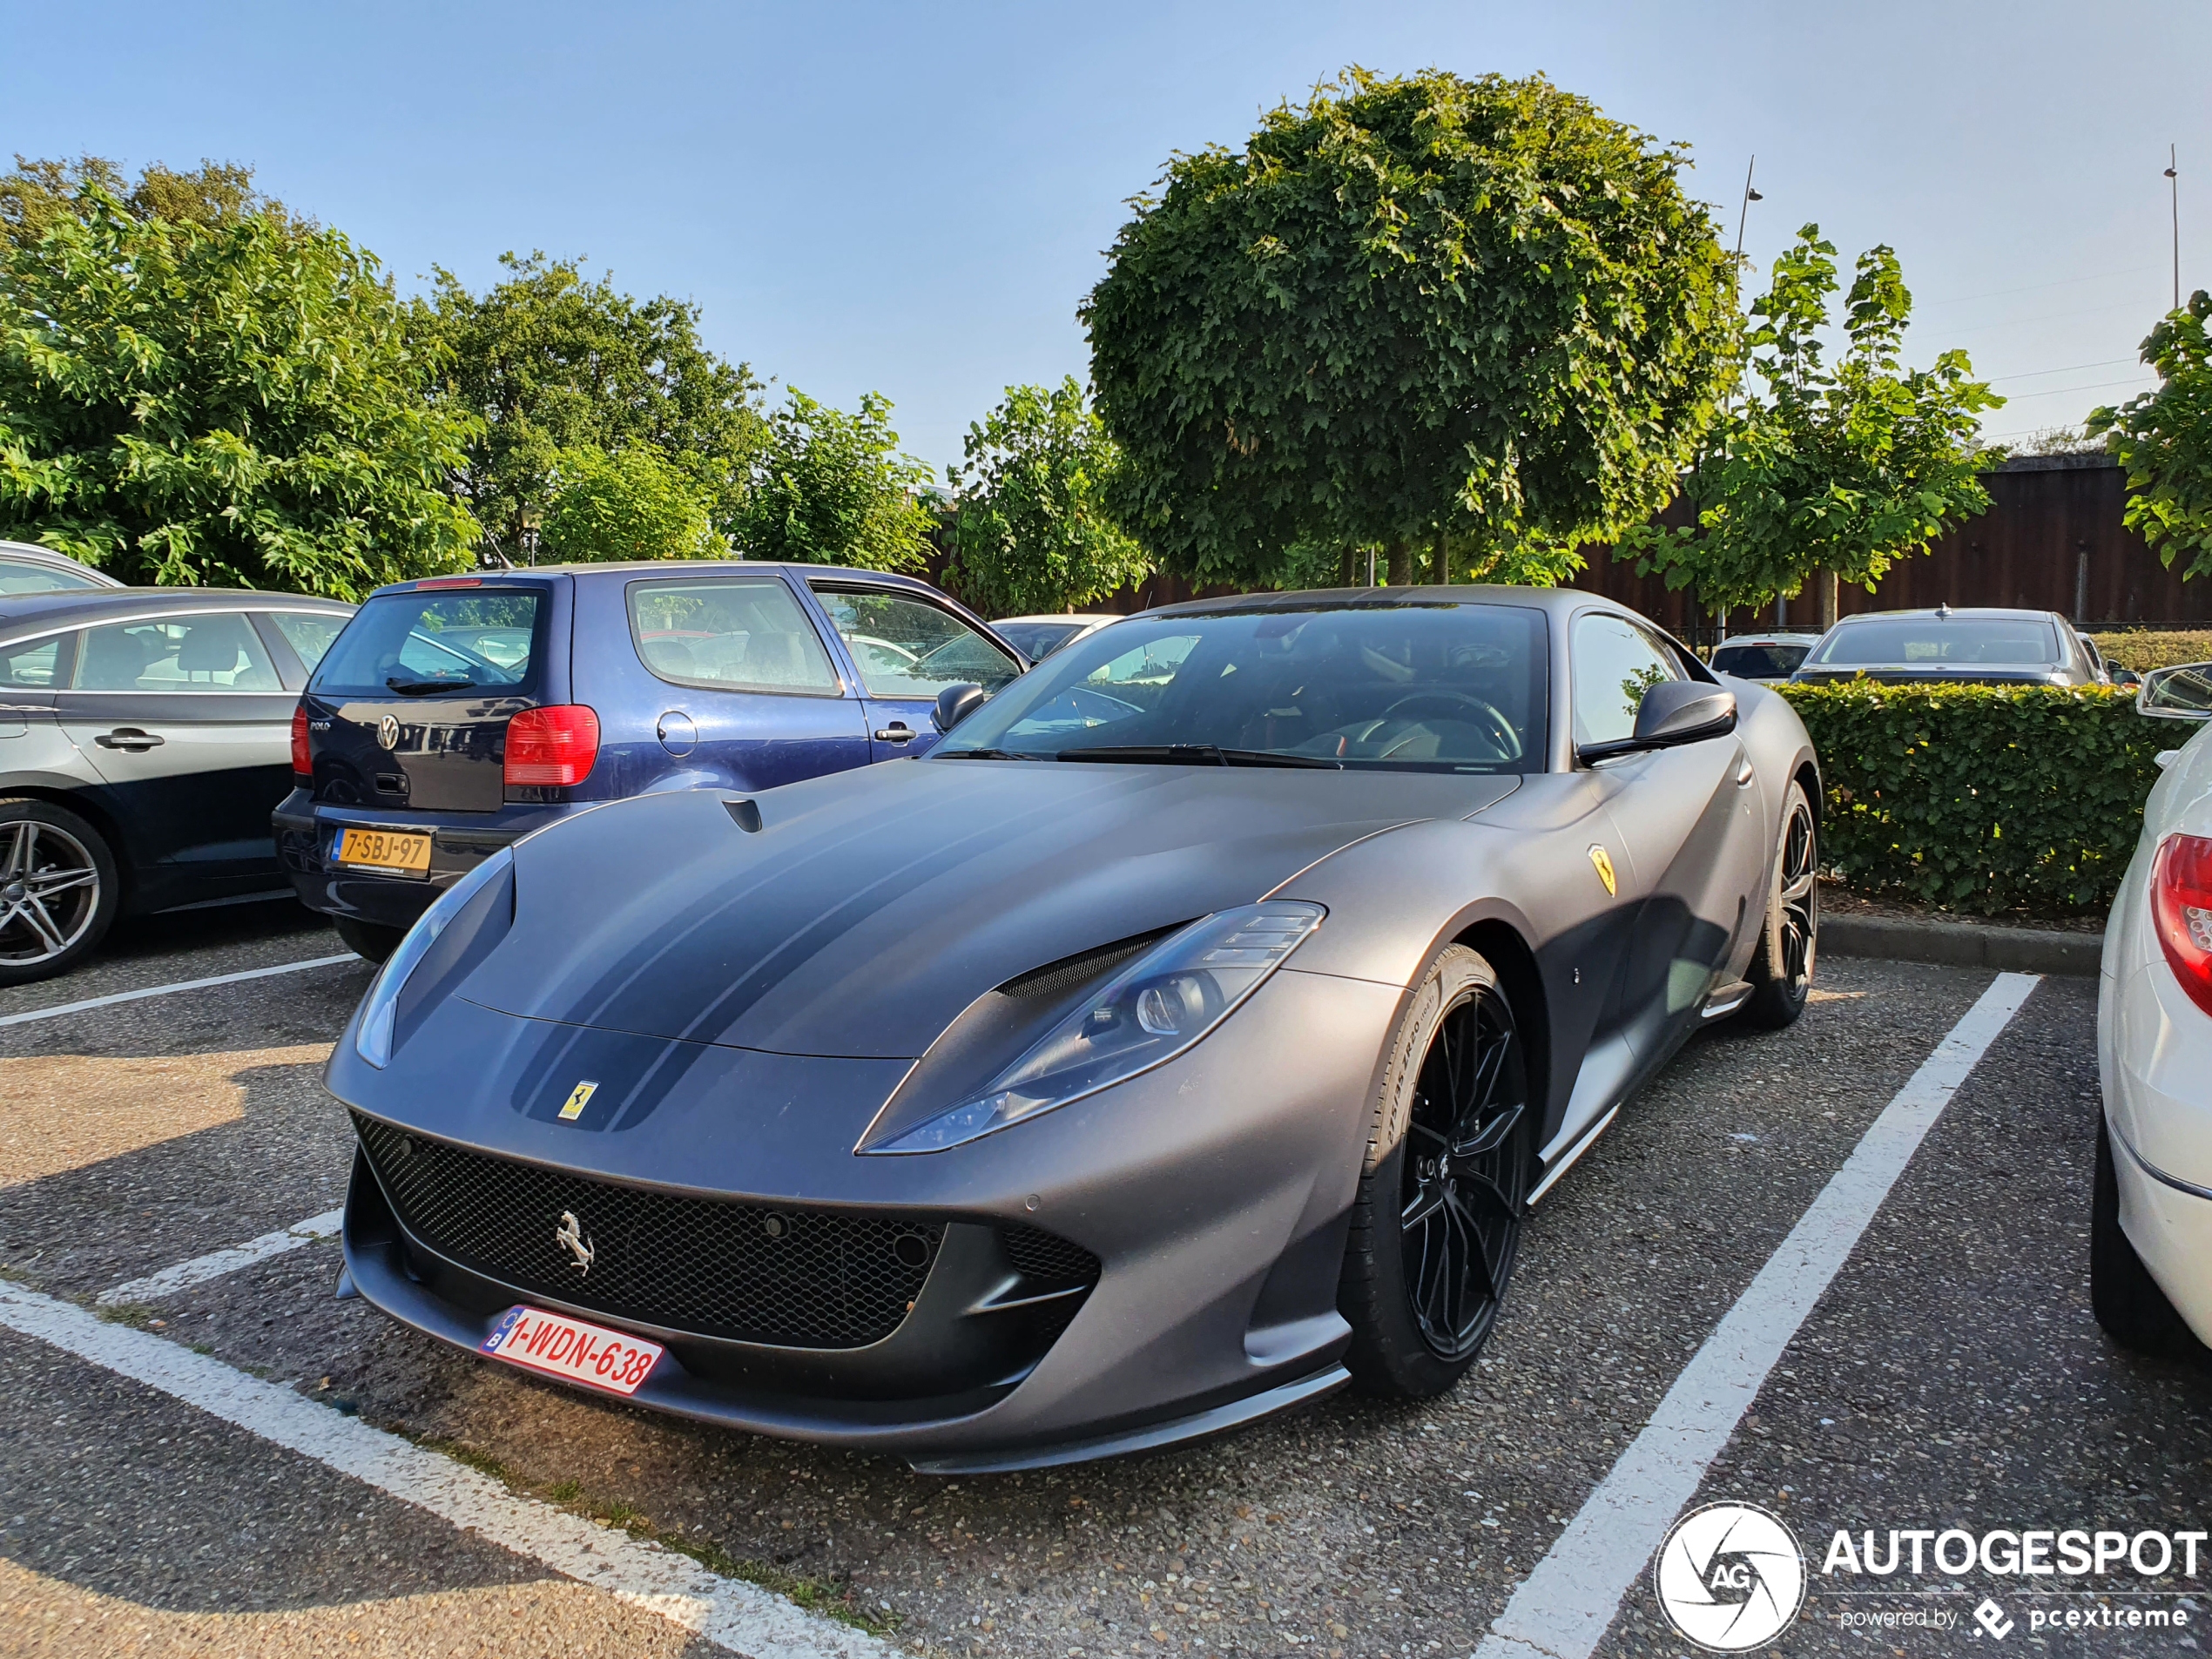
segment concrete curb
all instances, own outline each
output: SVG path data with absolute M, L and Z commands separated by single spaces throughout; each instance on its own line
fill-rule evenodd
M 1828 954 L 2041 974 L 2092 975 L 2098 972 L 2103 947 L 2103 934 L 1893 918 L 1829 915 L 1820 919 L 1819 948 Z

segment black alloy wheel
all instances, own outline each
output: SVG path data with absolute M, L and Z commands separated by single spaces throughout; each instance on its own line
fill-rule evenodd
M 1785 796 L 1764 940 L 1754 955 L 1750 977 L 1757 988 L 1741 1012 L 1750 1023 L 1773 1029 L 1790 1025 L 1799 1016 L 1809 1000 L 1817 960 L 1818 914 L 1817 826 L 1811 802 L 1801 783 L 1792 781 Z
M 1338 1304 L 1353 1334 L 1344 1361 L 1361 1392 L 1392 1399 L 1428 1399 L 1450 1388 L 1471 1364 L 1493 1330 L 1516 1258 L 1532 1175 L 1539 1112 L 1530 1096 L 1527 1057 L 1510 1001 L 1487 960 L 1462 945 L 1449 945 L 1433 960 L 1393 1028 L 1351 1220 Z
M 1510 1009 L 1496 988 L 1487 986 L 1446 1011 L 1417 1080 L 1400 1176 L 1400 1224 L 1406 1288 L 1414 1318 L 1431 1352 L 1447 1363 L 1473 1356 L 1487 1336 L 1506 1290 L 1519 1242 L 1528 1166 L 1520 1128 L 1528 1112 L 1525 1064 Z

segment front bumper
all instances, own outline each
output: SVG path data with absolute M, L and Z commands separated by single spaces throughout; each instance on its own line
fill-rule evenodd
M 411 926 L 440 894 L 492 853 L 552 822 L 598 804 L 515 805 L 484 813 L 424 813 L 315 803 L 306 789 L 295 788 L 272 815 L 279 860 L 304 905 L 317 912 L 402 929 Z M 429 833 L 434 840 L 430 869 L 424 878 L 370 874 L 336 865 L 330 857 L 339 831 L 347 826 Z
M 456 1346 L 478 1347 L 509 1306 L 525 1302 L 639 1334 L 671 1351 L 631 1402 L 751 1432 L 893 1453 L 931 1470 L 1019 1468 L 1102 1456 L 1217 1432 L 1339 1386 L 1349 1330 L 1334 1307 L 1346 1218 L 1365 1143 L 1379 1039 L 1403 995 L 1395 987 L 1284 970 L 1216 1034 L 1174 1063 L 1026 1123 L 945 1153 L 907 1157 L 855 1157 L 851 1146 L 906 1069 L 906 1062 L 812 1059 L 627 1036 L 507 1015 L 448 997 L 378 1072 L 354 1059 L 349 1030 L 329 1069 L 332 1090 L 374 1122 L 535 1170 L 678 1199 L 906 1219 L 942 1233 L 905 1320 L 882 1339 L 847 1347 L 801 1347 L 672 1326 L 548 1293 L 547 1278 L 484 1271 L 412 1236 L 368 1157 L 358 1159 L 344 1227 L 347 1272 L 362 1296 L 397 1318 Z M 1040 1229 L 1096 1260 L 1096 1280 L 1075 1293 L 1009 1269 L 1004 1241 L 1017 1229 Z M 561 1123 L 538 1095 L 646 1071 L 660 1074 L 649 1106 L 632 1093 L 590 1129 Z

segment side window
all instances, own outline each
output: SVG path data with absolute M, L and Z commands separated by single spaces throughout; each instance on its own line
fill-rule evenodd
M 334 640 L 349 618 L 321 613 L 274 612 L 270 617 L 285 640 L 291 645 L 306 671 L 312 675 Z
M 220 613 L 111 624 L 86 630 L 75 674 L 76 690 L 101 691 L 280 691 L 283 685 L 261 643 L 242 613 Z
M 18 690 L 51 691 L 63 683 L 68 671 L 74 635 L 55 635 L 22 644 L 0 649 L 0 687 Z
M 1596 612 L 1575 618 L 1571 637 L 1575 740 L 1577 746 L 1625 738 L 1633 735 L 1636 714 L 1644 691 L 1652 685 L 1683 676 L 1649 635 L 1623 617 Z
M 948 611 L 914 597 L 877 590 L 819 587 L 816 593 L 854 659 L 868 694 L 883 698 L 933 698 L 947 685 L 968 681 L 994 692 L 1021 673 L 1020 664 L 980 633 Z
M 745 577 L 684 582 L 636 582 L 626 588 L 632 639 L 641 663 L 658 678 L 678 685 L 723 691 L 836 696 L 841 689 L 827 652 L 794 593 L 776 577 Z

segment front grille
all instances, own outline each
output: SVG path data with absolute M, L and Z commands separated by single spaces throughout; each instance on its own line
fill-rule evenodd
M 1093 1284 L 1102 1269 L 1099 1259 L 1089 1251 L 1044 1231 L 1023 1224 L 1008 1229 L 1003 1236 L 1004 1248 L 1012 1264 L 1023 1274 L 1052 1286 Z
M 473 1272 L 609 1315 L 705 1335 L 796 1347 L 852 1348 L 879 1341 L 900 1325 L 928 1274 L 943 1236 L 943 1224 L 735 1203 L 641 1190 L 464 1150 L 354 1114 L 355 1126 L 374 1170 L 403 1226 L 426 1246 Z M 568 1213 L 593 1256 L 584 1272 L 556 1238 Z

